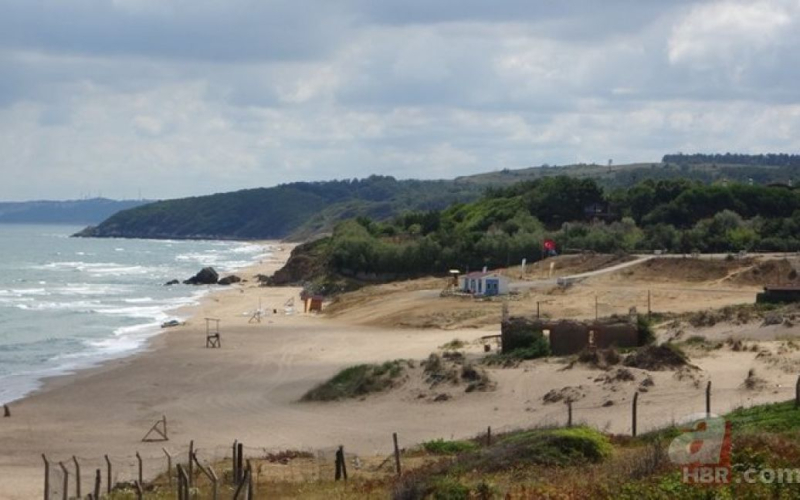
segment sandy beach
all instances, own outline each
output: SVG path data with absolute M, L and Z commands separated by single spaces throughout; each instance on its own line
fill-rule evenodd
M 722 350 L 701 354 L 691 360 L 700 369 L 689 373 L 632 371 L 634 380 L 607 380 L 609 373 L 580 365 L 569 367 L 564 359 L 537 360 L 515 369 L 489 369 L 498 389 L 490 392 L 460 393 L 440 404 L 419 396 L 428 389 L 412 381 L 393 391 L 360 400 L 332 403 L 299 403 L 303 393 L 344 367 L 363 362 L 379 362 L 400 358 L 423 359 L 454 337 L 467 342 L 467 357 L 482 355 L 481 336 L 499 333 L 499 325 L 459 329 L 389 328 L 303 313 L 298 288 L 260 288 L 253 276 L 274 272 L 287 258 L 292 245 L 277 243 L 272 258 L 236 273 L 249 281 L 205 297 L 186 325 L 169 329 L 152 339 L 147 351 L 69 376 L 49 380 L 41 390 L 11 405 L 12 417 L 0 420 L 0 499 L 24 499 L 42 497 L 44 452 L 54 464 L 76 456 L 81 464 L 84 484 L 89 484 L 96 468 L 105 468 L 104 454 L 115 464 L 115 481 L 135 479 L 135 453 L 142 455 L 147 477 L 164 470 L 164 447 L 173 454 L 185 454 L 192 439 L 203 460 L 222 460 L 236 439 L 255 451 L 288 449 L 325 450 L 343 443 L 350 452 L 387 456 L 392 448 L 391 433 L 399 432 L 402 447 L 430 439 L 474 436 L 490 426 L 497 431 L 542 424 L 563 424 L 567 418 L 564 403 L 545 403 L 542 398 L 551 390 L 572 387 L 582 394 L 574 404 L 575 420 L 612 432 L 630 432 L 630 399 L 645 378 L 651 377 L 654 384 L 640 398 L 640 431 L 670 424 L 686 415 L 703 411 L 705 382 L 714 381 L 714 412 L 762 402 L 789 399 L 793 394 L 798 352 L 780 352 L 781 363 L 767 364 L 758 352 Z M 220 318 L 221 349 L 205 349 L 205 317 Z M 168 419 L 169 442 L 144 443 L 141 439 L 162 415 Z M 749 369 L 755 367 L 767 384 L 756 392 L 741 388 Z M 260 303 L 267 313 L 258 324 L 249 320 Z M 295 314 L 285 314 L 284 303 L 294 298 Z M 764 349 L 780 351 L 780 341 L 764 342 Z M 794 328 L 784 330 L 786 335 L 797 333 Z

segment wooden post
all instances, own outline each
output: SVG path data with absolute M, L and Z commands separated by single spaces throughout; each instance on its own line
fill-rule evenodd
M 537 301 L 536 303 L 537 307 L 537 311 L 536 316 L 538 320 L 540 317 L 540 301 Z
M 165 449 L 167 448 L 162 448 L 162 449 L 166 456 L 167 460 L 167 469 L 168 483 L 171 490 L 172 487 L 172 457 L 170 453 Z
M 5 404 L 3 405 L 4 411 L 4 417 L 6 418 L 11 416 L 11 413 L 9 408 L 7 404 Z
M 346 482 L 348 478 L 346 463 L 346 460 L 344 451 L 343 446 L 340 446 L 341 458 L 342 470 L 343 478 Z
M 343 446 L 340 445 L 336 453 L 336 465 L 335 480 L 337 481 L 341 479 L 347 480 L 346 462 L 344 453 Z
M 178 478 L 178 500 L 184 500 L 188 499 L 189 495 L 188 478 L 185 470 L 179 462 L 176 466 Z
M 243 443 L 238 443 L 237 447 L 236 468 L 237 473 L 236 480 L 238 483 L 243 479 L 245 471 L 244 470 L 244 456 Z
M 93 495 L 95 499 L 99 500 L 100 498 L 101 481 L 102 475 L 101 469 L 96 469 L 94 488 L 94 495 Z
M 136 492 L 137 500 L 142 500 L 143 498 L 143 492 L 142 485 L 140 481 L 135 481 L 134 484 Z
M 796 383 L 796 390 L 795 405 L 795 409 L 800 408 L 800 376 L 798 376 L 798 379 Z
M 188 467 L 188 487 L 191 488 L 193 487 L 193 482 L 194 478 L 193 473 L 194 471 L 192 458 L 194 454 L 194 445 L 192 439 L 189 446 Z
M 244 488 L 250 478 L 249 475 L 249 471 L 245 471 L 244 476 L 241 482 L 240 481 L 233 497 L 233 500 L 239 500 L 240 496 L 245 490 Z
M 143 483 L 143 462 L 141 457 L 138 451 L 137 450 L 136 455 L 136 456 L 138 464 L 138 481 L 139 483 Z
M 81 491 L 81 475 L 80 466 L 76 457 L 77 456 L 73 456 L 73 461 L 75 465 L 76 473 L 76 494 L 77 498 L 82 498 Z
M 212 500 L 218 500 L 218 477 L 211 465 L 209 465 L 208 470 L 210 474 L 213 487 L 213 492 L 212 490 L 213 495 Z
M 568 427 L 572 427 L 573 423 L 573 416 L 572 401 L 568 399 L 567 403 L 568 409 L 568 420 L 567 425 Z
M 706 393 L 706 411 L 707 417 L 709 417 L 711 413 L 711 381 L 709 380 L 707 384 Z
M 487 431 L 487 446 L 491 446 L 492 442 L 492 435 L 491 426 L 488 426 Z
M 164 438 L 168 440 L 167 420 L 166 416 L 164 415 L 162 415 L 163 424 L 164 432 Z
M 68 469 L 64 466 L 63 462 L 59 462 L 59 465 L 62 471 L 63 475 L 63 489 L 62 496 L 63 500 L 68 500 L 69 496 L 68 491 Z
M 233 481 L 238 482 L 237 460 L 237 456 L 238 442 L 236 439 L 233 443 L 232 458 L 232 467 Z
M 247 500 L 254 500 L 253 476 L 252 467 L 250 460 L 248 458 L 247 463 L 246 472 L 248 489 L 247 490 L 248 493 Z
M 647 307 L 648 319 L 650 319 L 652 311 L 651 308 L 651 292 L 652 291 L 648 290 L 647 301 Z
M 110 496 L 111 493 L 112 487 L 112 465 L 108 455 L 105 455 L 105 459 L 107 466 L 107 492 Z
M 202 465 L 197 457 L 197 453 L 195 452 L 193 457 L 196 464 L 201 473 L 205 475 L 212 483 L 212 500 L 218 500 L 218 479 L 216 475 L 211 466 L 205 467 Z
M 45 469 L 44 476 L 44 500 L 49 500 L 50 494 L 49 496 L 50 490 L 50 464 L 45 454 L 42 454 L 42 458 L 44 462 Z
M 632 405 L 632 436 L 635 437 L 637 436 L 637 412 L 638 396 L 639 394 L 638 391 L 634 394 Z
M 398 476 L 401 475 L 401 462 L 400 451 L 398 443 L 398 436 L 396 432 L 393 434 L 394 454 L 395 458 L 396 472 Z

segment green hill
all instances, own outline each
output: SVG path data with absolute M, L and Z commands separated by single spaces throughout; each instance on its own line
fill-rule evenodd
M 400 180 L 384 176 L 372 176 L 366 179 L 291 183 L 269 188 L 259 188 L 206 196 L 160 201 L 118 213 L 96 226 L 85 229 L 78 236 L 101 237 L 212 239 L 261 239 L 284 238 L 303 240 L 330 232 L 338 222 L 355 217 L 367 217 L 374 220 L 386 220 L 408 211 L 440 210 L 454 203 L 476 201 L 487 189 L 508 186 L 519 182 L 559 176 L 594 180 L 600 187 L 609 189 L 630 187 L 645 179 L 657 180 L 686 179 L 708 184 L 724 181 L 761 184 L 784 183 L 800 180 L 800 157 L 785 155 L 666 155 L 662 162 L 613 165 L 582 164 L 556 167 L 544 166 L 512 170 L 501 170 L 447 180 Z

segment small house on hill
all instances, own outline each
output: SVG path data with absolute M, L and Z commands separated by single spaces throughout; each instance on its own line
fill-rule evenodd
M 464 292 L 484 296 L 494 296 L 507 294 L 509 290 L 509 278 L 494 272 L 473 272 L 459 277 L 459 289 Z

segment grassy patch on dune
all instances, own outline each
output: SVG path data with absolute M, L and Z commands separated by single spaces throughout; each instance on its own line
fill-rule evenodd
M 304 401 L 332 401 L 359 397 L 389 389 L 398 384 L 410 362 L 405 360 L 396 360 L 378 364 L 362 364 L 350 367 L 342 370 L 329 380 L 308 391 L 300 400 Z

